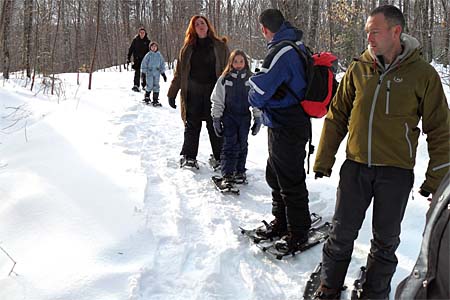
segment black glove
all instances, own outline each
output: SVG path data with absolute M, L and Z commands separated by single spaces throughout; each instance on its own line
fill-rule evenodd
M 419 189 L 419 194 L 423 196 L 423 197 L 427 197 L 430 196 L 431 193 L 422 189 Z
M 167 75 L 166 77 L 165 73 L 161 73 L 161 75 L 163 78 L 164 82 L 167 82 Z
M 254 136 L 259 132 L 262 125 L 262 118 L 260 117 L 255 117 L 253 122 L 253 126 L 251 127 L 252 135 Z
M 326 175 L 321 172 L 315 172 L 315 176 L 314 177 L 315 179 L 322 178 Z
M 213 126 L 215 133 L 217 137 L 222 137 L 223 131 L 223 125 L 220 118 L 213 118 Z
M 177 105 L 176 107 L 175 101 L 175 98 L 170 98 L 169 96 L 168 100 L 169 104 L 172 108 L 176 109 Z
M 273 95 L 272 96 L 273 99 L 280 100 L 284 98 L 286 96 L 287 92 L 287 87 L 283 82 L 277 89 Z

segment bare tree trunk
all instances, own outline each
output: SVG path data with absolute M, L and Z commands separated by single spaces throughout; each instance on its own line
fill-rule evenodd
M 334 45 L 334 29 L 332 15 L 332 0 L 327 0 L 327 11 L 328 15 L 327 16 L 329 28 L 329 47 L 328 45 L 329 51 L 333 51 Z
M 422 43 L 424 51 L 423 50 L 424 57 L 427 62 L 431 62 L 430 51 L 428 42 L 429 24 L 429 17 L 428 19 L 429 11 L 429 0 L 424 0 L 425 4 L 425 6 L 423 10 L 421 10 L 422 18 L 422 25 L 423 23 L 421 35 L 422 39 Z
M 404 31 L 405 33 L 409 33 L 409 29 L 410 15 L 410 0 L 404 0 L 403 3 L 403 13 L 405 20 L 405 26 Z
M 34 64 L 33 73 L 31 81 L 31 85 L 30 89 L 32 92 L 34 85 L 35 81 L 35 77 L 38 67 L 39 61 L 38 57 L 39 49 L 39 32 L 40 26 L 39 28 L 40 22 L 40 17 L 39 19 L 40 13 L 40 6 L 39 2 L 36 2 L 36 18 L 35 33 L 34 52 Z
M 54 39 L 51 56 L 51 70 L 52 78 L 51 95 L 55 94 L 54 93 L 54 82 L 55 78 L 54 69 L 54 62 L 56 47 L 56 43 L 58 35 L 59 27 L 60 23 L 61 9 L 61 4 L 63 3 L 59 2 L 58 12 L 56 28 Z
M 427 35 L 426 39 L 427 41 L 428 56 L 428 60 L 430 63 L 433 59 L 433 46 L 432 41 L 434 22 L 434 0 L 429 0 L 430 9 L 428 22 Z
M 92 81 L 92 76 L 95 60 L 96 55 L 98 38 L 100 26 L 100 18 L 101 4 L 101 0 L 97 0 L 97 19 L 96 34 L 93 52 L 91 62 L 90 68 L 89 81 L 88 87 L 89 91 L 91 89 Z
M 2 49 L 4 57 L 3 60 L 3 76 L 5 79 L 9 79 L 10 65 L 10 57 L 8 45 L 9 41 L 10 27 L 12 13 L 12 9 L 14 4 L 14 0 L 5 0 L 2 11 L 2 24 L 3 49 Z
M 24 30 L 23 32 L 24 36 L 23 45 L 24 49 L 23 64 L 25 68 L 26 72 L 26 77 L 31 78 L 30 60 L 31 50 L 31 35 L 32 27 L 33 5 L 33 0 L 25 0 L 24 5 Z
M 444 50 L 442 63 L 446 68 L 449 64 L 450 56 L 449 58 L 450 38 L 450 11 L 449 2 L 446 0 L 441 0 L 443 8 L 444 14 L 444 25 L 443 23 L 444 29 Z
M 233 25 L 233 19 L 232 21 L 233 13 L 232 4 L 232 0 L 227 0 L 227 20 L 226 24 L 227 24 L 226 30 L 227 34 L 231 36 L 233 31 L 232 29 Z
M 80 29 L 81 23 L 81 0 L 78 0 L 77 3 L 76 19 L 75 24 L 75 62 L 77 74 L 77 85 L 79 85 L 79 74 L 81 65 L 80 60 L 80 49 L 81 31 L 81 27 Z
M 221 2 L 221 1 L 219 0 L 215 1 L 215 3 L 216 7 L 215 8 L 215 16 L 216 14 L 215 21 L 216 25 L 215 26 L 216 32 L 220 34 L 221 30 L 221 17 L 220 19 L 221 13 Z
M 320 1 L 318 0 L 313 0 L 312 3 L 310 21 L 308 33 L 308 45 L 314 50 L 316 47 L 316 43 L 317 31 L 319 24 L 318 20 L 319 16 L 319 7 Z

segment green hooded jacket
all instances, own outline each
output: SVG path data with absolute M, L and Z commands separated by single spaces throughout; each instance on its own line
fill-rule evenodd
M 339 85 L 337 93 L 333 99 L 328 113 L 325 119 L 314 167 L 314 171 L 329 176 L 340 144 L 348 132 L 348 137 L 346 151 L 347 159 L 372 166 L 391 166 L 413 170 L 420 131 L 418 124 L 422 119 L 422 130 L 427 136 L 428 150 L 430 159 L 424 182 L 420 189 L 434 193 L 450 166 L 450 128 L 449 109 L 440 78 L 435 69 L 421 57 L 418 40 L 403 33 L 401 39 L 403 50 L 393 63 L 385 67 L 369 49 L 351 64 Z

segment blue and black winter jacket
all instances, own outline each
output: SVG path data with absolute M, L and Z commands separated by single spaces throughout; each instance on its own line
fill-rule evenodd
M 295 41 L 304 52 L 306 47 L 300 41 L 303 33 L 299 30 L 293 27 L 287 22 L 282 24 L 279 30 L 268 44 L 269 51 L 264 61 L 260 71 L 251 77 L 249 81 L 251 88 L 249 92 L 249 103 L 254 107 L 261 109 L 263 113 L 263 121 L 264 125 L 273 128 L 283 127 L 290 128 L 303 126 L 309 122 L 309 118 L 303 111 L 297 99 L 289 93 L 286 93 L 285 97 L 279 100 L 271 98 L 282 83 L 286 84 L 301 98 L 303 97 L 307 86 L 304 63 L 292 46 L 276 47 L 277 44 L 285 40 Z
M 246 70 L 238 71 L 234 70 L 227 74 L 220 76 L 211 95 L 211 114 L 213 118 L 222 118 L 222 116 L 227 115 L 237 117 L 250 117 L 250 106 L 248 100 L 249 85 L 248 80 L 252 73 Z M 253 107 L 252 112 L 254 117 L 260 117 L 261 113 L 259 109 Z

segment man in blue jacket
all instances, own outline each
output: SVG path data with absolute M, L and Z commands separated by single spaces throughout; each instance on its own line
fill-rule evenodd
M 301 42 L 303 33 L 286 22 L 281 12 L 276 9 L 267 9 L 260 14 L 259 21 L 264 37 L 268 43 L 268 53 L 259 72 L 250 78 L 249 82 L 251 87 L 249 94 L 249 101 L 252 106 L 260 109 L 263 113 L 263 122 L 268 128 L 268 145 L 269 155 L 266 168 L 266 180 L 272 191 L 272 213 L 275 217 L 267 228 L 257 233 L 268 238 L 283 237 L 276 245 L 278 250 L 284 252 L 293 252 L 308 239 L 308 231 L 311 225 L 308 203 L 308 193 L 305 181 L 306 176 L 304 166 L 304 162 L 306 154 L 305 147 L 309 138 L 310 128 L 310 119 L 303 111 L 297 99 L 290 93 L 286 93 L 287 85 L 298 97 L 303 98 L 307 86 L 304 63 L 293 47 L 280 42 L 288 40 L 294 42 L 305 52 L 304 46 Z

